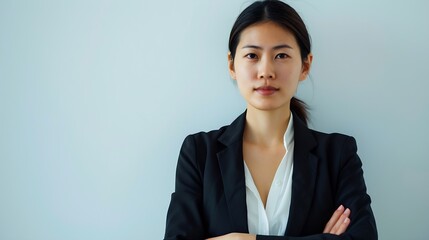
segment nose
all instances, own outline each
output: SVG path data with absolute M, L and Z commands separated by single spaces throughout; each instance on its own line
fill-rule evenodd
M 274 64 L 270 59 L 264 58 L 266 59 L 261 59 L 258 72 L 258 78 L 261 79 L 275 79 L 275 70 L 273 64 Z

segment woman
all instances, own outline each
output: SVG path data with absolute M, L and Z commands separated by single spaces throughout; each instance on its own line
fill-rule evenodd
M 299 82 L 305 80 L 309 73 L 313 57 L 311 53 L 310 39 L 304 23 L 295 10 L 283 2 L 271 0 L 255 2 L 243 11 L 236 20 L 230 35 L 228 60 L 230 73 L 247 103 L 247 110 L 230 125 L 207 133 L 203 132 L 188 136 L 182 145 L 177 166 L 175 191 L 172 195 L 167 217 L 165 239 L 367 239 L 377 239 L 376 225 L 370 205 L 371 200 L 367 194 L 355 141 L 352 137 L 339 134 L 324 134 L 307 128 L 307 113 L 304 103 L 294 97 Z

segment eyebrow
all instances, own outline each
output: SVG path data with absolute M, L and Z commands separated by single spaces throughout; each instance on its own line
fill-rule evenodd
M 292 47 L 286 44 L 282 44 L 280 45 L 275 46 L 271 49 L 275 50 L 283 48 L 286 48 L 293 49 Z M 242 47 L 242 49 L 247 48 L 262 49 L 262 47 L 254 45 L 246 45 Z

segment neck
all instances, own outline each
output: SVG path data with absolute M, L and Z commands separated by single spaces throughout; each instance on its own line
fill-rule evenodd
M 243 140 L 251 143 L 258 144 L 266 146 L 271 146 L 281 144 L 283 144 L 283 140 L 285 132 L 287 128 L 291 113 L 290 109 L 280 109 L 272 111 L 263 111 L 249 107 L 248 106 L 246 116 L 246 124 L 244 132 Z

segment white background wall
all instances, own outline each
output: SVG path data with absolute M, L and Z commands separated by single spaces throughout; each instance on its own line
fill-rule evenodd
M 162 239 L 165 226 L 165 217 L 174 183 L 175 166 L 180 145 L 187 134 L 216 128 L 229 123 L 244 110 L 244 103 L 228 75 L 226 57 L 229 31 L 236 17 L 251 1 L 210 0 L 122 1 L 83 0 L 71 1 L 43 0 L 34 1 L 14 0 L 0 0 L 0 240 L 113 239 Z M 428 80 L 429 32 L 429 1 L 351 0 L 298 1 L 290 0 L 290 4 L 301 13 L 312 35 L 315 59 L 311 79 L 302 84 L 298 94 L 312 107 L 312 127 L 327 132 L 337 131 L 355 136 L 364 166 L 365 176 L 377 221 L 380 239 L 427 239 L 429 208 L 429 163 L 427 155 L 429 113 Z

